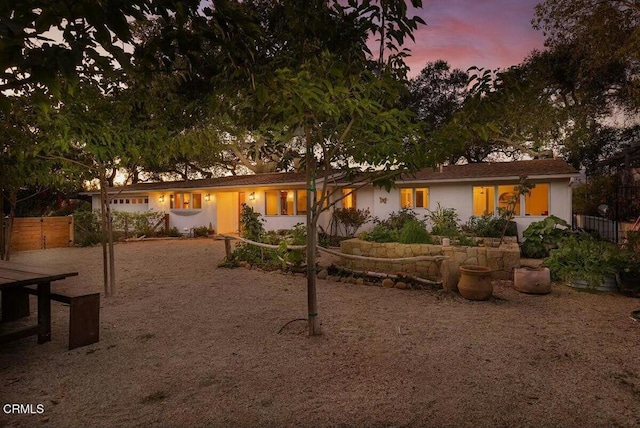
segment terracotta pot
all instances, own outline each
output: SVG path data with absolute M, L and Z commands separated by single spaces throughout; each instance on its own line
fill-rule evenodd
M 550 272 L 548 268 L 535 268 L 523 267 L 523 268 L 514 268 L 514 289 L 523 293 L 536 294 L 546 294 L 551 292 L 551 285 Z
M 472 265 L 459 266 L 460 275 L 460 279 L 458 283 L 458 290 L 463 297 L 469 300 L 487 300 L 492 296 L 493 288 L 491 277 L 492 270 L 488 267 Z

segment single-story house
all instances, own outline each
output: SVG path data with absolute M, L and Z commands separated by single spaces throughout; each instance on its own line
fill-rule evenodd
M 518 226 L 519 235 L 531 223 L 552 214 L 570 222 L 572 211 L 572 183 L 580 174 L 571 166 L 561 159 L 537 159 L 532 160 L 443 166 L 435 169 L 425 169 L 396 181 L 396 186 L 389 191 L 369 185 L 361 187 L 338 183 L 345 197 L 335 205 L 341 207 L 368 208 L 372 216 L 383 219 L 403 208 L 411 208 L 420 217 L 439 205 L 444 208 L 455 208 L 462 222 L 466 222 L 471 216 L 495 213 L 506 206 L 522 176 L 535 185 L 530 194 L 519 197 L 514 220 Z M 238 233 L 241 204 L 245 203 L 261 214 L 267 230 L 287 229 L 306 220 L 306 189 L 304 173 L 267 173 L 175 182 L 143 183 L 109 189 L 112 210 L 139 212 L 153 210 L 169 214 L 170 227 L 175 227 L 182 232 L 187 232 L 196 227 L 212 226 L 217 233 Z M 100 209 L 99 192 L 91 192 L 93 209 Z M 326 212 L 320 220 L 320 225 L 327 229 L 332 214 Z M 316 185 L 321 188 L 321 177 Z

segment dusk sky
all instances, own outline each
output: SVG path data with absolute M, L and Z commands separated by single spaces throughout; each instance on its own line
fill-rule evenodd
M 533 30 L 530 23 L 534 15 L 534 9 L 540 0 L 424 0 L 422 9 L 416 11 L 426 22 L 428 26 L 421 26 L 415 34 L 416 44 L 408 43 L 406 47 L 412 50 L 412 56 L 407 61 L 411 68 L 410 76 L 416 76 L 427 62 L 442 59 L 447 61 L 454 68 L 466 70 L 473 65 L 486 68 L 504 68 L 518 64 L 534 49 L 543 47 L 543 37 L 541 32 Z

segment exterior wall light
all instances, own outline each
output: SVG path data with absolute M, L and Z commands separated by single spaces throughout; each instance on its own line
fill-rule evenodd
M 206 200 L 204 201 L 208 201 L 206 202 L 210 201 L 210 194 L 206 194 L 204 199 Z
M 160 195 L 159 198 L 158 197 L 160 203 L 163 203 L 164 201 L 164 195 Z
M 255 201 L 255 192 L 251 192 L 249 195 L 249 200 L 253 201 L 254 199 Z

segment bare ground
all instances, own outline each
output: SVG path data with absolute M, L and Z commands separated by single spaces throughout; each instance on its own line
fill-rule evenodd
M 101 299 L 101 342 L 67 352 L 68 308 L 53 303 L 53 342 L 38 346 L 34 337 L 14 342 L 0 348 L 0 404 L 43 404 L 44 414 L 7 414 L 0 410 L 0 426 L 14 427 L 251 426 L 474 426 L 640 427 L 640 323 L 630 319 L 630 312 L 640 308 L 640 300 L 617 295 L 580 292 L 557 284 L 549 296 L 522 295 L 503 283 L 498 285 L 490 302 L 472 302 L 445 291 L 384 289 L 378 287 L 319 281 L 319 313 L 324 335 L 307 338 L 305 322 L 293 322 L 277 333 L 290 320 L 306 317 L 306 280 L 302 277 L 250 270 L 217 268 L 224 255 L 223 242 L 203 239 L 120 244 L 116 246 L 118 295 Z M 80 275 L 58 283 L 59 288 L 101 291 L 101 248 L 65 248 L 14 254 L 14 261 L 79 270 Z

